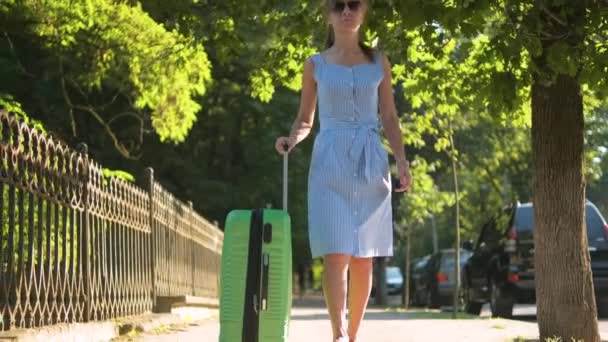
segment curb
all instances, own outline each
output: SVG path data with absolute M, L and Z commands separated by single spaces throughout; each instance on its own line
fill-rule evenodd
M 0 332 L 0 342 L 66 342 L 70 341 L 77 342 L 95 342 L 110 341 L 133 332 L 139 333 L 148 332 L 162 326 L 180 324 L 201 320 L 213 318 L 217 315 L 217 309 L 183 307 L 173 308 L 173 313 L 165 313 L 161 314 L 149 313 L 141 315 L 123 317 L 108 321 L 83 323 L 63 323 L 39 328 L 25 329 L 17 329 L 9 331 Z

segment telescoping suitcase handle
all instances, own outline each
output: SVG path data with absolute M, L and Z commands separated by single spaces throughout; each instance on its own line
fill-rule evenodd
M 283 210 L 287 211 L 288 207 L 288 153 L 284 153 L 283 156 Z M 286 152 L 288 151 L 289 147 L 286 143 L 283 147 Z

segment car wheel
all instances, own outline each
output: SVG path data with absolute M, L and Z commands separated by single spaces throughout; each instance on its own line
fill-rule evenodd
M 416 296 L 417 305 L 420 307 L 422 307 L 426 305 L 426 292 L 418 291 L 417 291 Z
M 437 297 L 435 293 L 436 292 L 431 289 L 427 289 L 426 296 L 425 305 L 428 309 L 429 308 L 435 309 L 440 308 Z
M 496 282 L 496 280 L 492 280 L 490 283 L 490 305 L 493 318 L 494 317 L 511 318 L 513 310 L 514 303 L 514 299 L 512 295 L 505 289 Z
M 409 298 L 409 305 L 410 307 L 414 307 L 417 306 L 415 294 L 414 293 L 410 293 Z
M 462 287 L 463 299 L 465 308 L 465 312 L 469 314 L 479 316 L 481 312 L 482 307 L 482 303 L 473 301 L 470 295 L 470 289 L 468 283 L 465 281 L 463 281 L 463 289 Z
M 412 289 L 409 294 L 410 306 L 414 307 L 418 305 L 418 303 L 416 291 L 415 289 Z
M 411 304 L 411 305 L 415 307 L 420 306 L 421 301 L 420 300 L 418 292 L 415 288 L 410 294 Z

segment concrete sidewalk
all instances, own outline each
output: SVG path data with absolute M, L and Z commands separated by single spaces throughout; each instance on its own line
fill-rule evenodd
M 442 315 L 435 312 L 416 311 L 412 312 L 401 312 L 370 307 L 363 323 L 358 341 L 363 342 L 426 342 L 448 341 L 487 342 L 504 342 L 517 337 L 522 337 L 532 339 L 538 337 L 538 330 L 535 323 L 496 319 L 428 319 L 429 316 L 437 317 Z M 294 300 L 294 307 L 292 311 L 289 342 L 308 342 L 313 341 L 328 342 L 332 339 L 329 319 L 320 297 L 315 297 L 302 300 Z M 161 335 L 147 334 L 135 340 L 144 341 L 217 341 L 219 334 L 219 324 L 216 320 L 207 320 L 186 326 L 178 327 L 173 331 L 165 331 Z

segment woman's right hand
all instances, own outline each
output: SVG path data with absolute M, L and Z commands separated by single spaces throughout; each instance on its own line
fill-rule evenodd
M 290 152 L 296 144 L 295 139 L 294 139 L 290 137 L 278 137 L 275 144 L 275 149 L 276 149 L 278 153 L 282 155 Z

